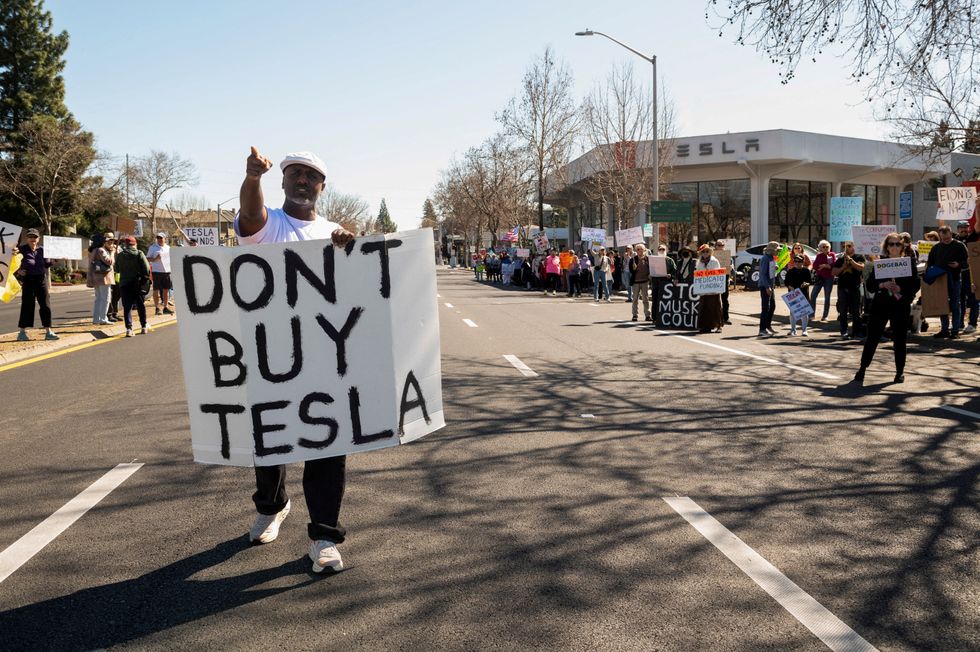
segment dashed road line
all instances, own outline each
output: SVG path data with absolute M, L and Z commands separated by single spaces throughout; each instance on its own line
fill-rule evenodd
M 2 582 L 121 484 L 144 465 L 140 463 L 125 463 L 118 465 L 104 475 L 58 510 L 0 553 L 0 582 Z
M 978 413 L 963 409 L 952 406 L 944 405 L 939 406 L 939 410 L 940 409 L 964 416 L 965 416 L 980 420 L 980 413 Z
M 511 354 L 506 354 L 502 356 L 526 377 L 535 377 L 539 375 L 535 372 L 516 356 Z
M 465 318 L 462 321 L 465 323 L 470 327 L 474 328 L 478 327 L 476 323 L 469 319 Z
M 443 304 L 448 308 L 454 308 L 453 304 L 447 302 L 447 303 Z
M 665 497 L 662 499 L 750 578 L 771 596 L 788 612 L 832 650 L 836 652 L 877 652 L 877 649 L 797 585 L 689 498 L 685 497 Z
M 840 380 L 840 376 L 818 371 L 753 354 L 699 339 L 682 335 L 675 331 L 655 331 L 659 334 L 673 336 L 697 344 L 714 348 L 735 354 L 747 357 L 764 362 L 781 366 L 822 378 L 833 380 Z

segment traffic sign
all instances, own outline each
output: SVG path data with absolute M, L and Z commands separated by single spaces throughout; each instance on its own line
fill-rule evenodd
M 668 201 L 652 201 L 650 204 L 650 220 L 653 222 L 686 222 L 688 223 L 692 221 L 692 202 L 667 200 Z

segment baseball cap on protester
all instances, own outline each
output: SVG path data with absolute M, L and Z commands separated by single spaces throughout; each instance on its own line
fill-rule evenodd
M 300 164 L 305 165 L 319 171 L 325 178 L 327 175 L 326 166 L 320 158 L 311 152 L 296 152 L 287 154 L 280 164 L 280 168 L 283 172 L 289 165 Z
M 119 241 L 125 244 L 129 244 L 133 246 L 136 246 L 137 242 L 135 237 L 131 236 L 125 236 Z
M 34 236 L 38 236 L 40 235 L 38 229 L 34 228 L 31 228 L 27 230 L 26 235 L 29 236 L 33 235 Z
M 162 238 L 166 239 L 167 237 L 166 233 L 162 232 L 160 232 L 156 234 L 157 239 L 158 238 Z

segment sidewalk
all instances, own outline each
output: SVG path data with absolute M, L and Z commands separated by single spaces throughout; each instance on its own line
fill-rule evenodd
M 126 334 L 123 321 L 101 326 L 92 324 L 90 315 L 76 319 L 64 322 L 57 327 L 56 332 L 61 339 L 53 341 L 44 340 L 44 328 L 27 329 L 31 340 L 25 342 L 17 341 L 17 332 L 0 334 L 0 366 L 51 353 L 64 349 Z M 176 315 L 153 315 L 153 303 L 149 301 L 147 307 L 147 322 L 151 329 L 156 326 L 175 321 Z M 138 334 L 139 322 L 134 310 L 133 321 L 138 337 L 146 337 Z M 63 291 L 73 291 L 76 286 L 65 287 Z M 89 289 L 82 285 L 81 289 Z
M 961 333 L 957 340 L 936 340 L 931 336 L 939 330 L 939 319 L 934 317 L 928 319 L 929 330 L 909 339 L 920 345 L 928 346 L 938 349 L 948 348 L 972 352 L 980 354 L 980 330 L 966 335 Z M 729 292 L 730 314 L 746 318 L 746 322 L 754 320 L 757 324 L 761 308 L 759 291 L 748 291 L 740 290 Z M 837 336 L 839 329 L 836 309 L 832 302 L 829 321 L 818 322 L 811 319 L 809 329 L 815 335 Z M 786 288 L 776 288 L 776 310 L 773 322 L 789 325 L 789 312 L 781 297 L 786 293 Z M 823 295 L 817 299 L 817 313 L 821 314 L 823 303 Z

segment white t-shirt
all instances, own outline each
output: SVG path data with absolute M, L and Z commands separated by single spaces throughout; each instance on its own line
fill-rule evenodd
M 170 252 L 170 247 L 165 244 L 162 246 L 154 242 L 148 249 L 146 256 L 149 260 L 159 254 L 161 259 L 151 261 L 151 271 L 157 273 L 167 273 L 171 272 Z
M 256 233 L 250 236 L 242 236 L 239 227 L 238 215 L 235 221 L 235 231 L 241 244 L 255 244 L 325 239 L 329 239 L 334 231 L 342 227 L 338 224 L 334 223 L 316 214 L 314 221 L 299 220 L 286 214 L 282 208 L 270 208 L 266 208 L 268 218 L 266 224 Z

